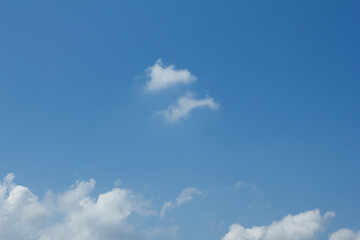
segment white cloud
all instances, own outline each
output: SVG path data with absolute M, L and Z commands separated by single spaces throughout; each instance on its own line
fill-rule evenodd
M 258 186 L 255 184 L 249 184 L 242 181 L 237 181 L 239 182 L 236 182 L 234 186 L 235 186 L 235 189 L 240 189 L 238 188 L 243 187 L 247 186 L 252 188 L 251 189 L 255 191 L 258 190 Z
M 173 201 L 166 202 L 163 206 L 160 213 L 160 217 L 162 218 L 168 210 L 178 207 L 183 204 L 191 200 L 197 195 L 202 195 L 202 192 L 195 188 L 191 187 L 183 190 L 182 191 L 178 197 Z
M 334 212 L 328 212 L 321 216 L 320 211 L 316 209 L 312 211 L 307 211 L 294 216 L 290 215 L 284 217 L 281 221 L 277 222 L 273 222 L 272 225 L 259 227 L 255 226 L 251 228 L 245 228 L 238 224 L 231 224 L 229 231 L 221 240 L 308 240 L 313 239 L 316 234 L 320 231 L 323 230 L 323 226 L 327 219 L 334 216 Z
M 153 67 L 148 67 L 147 74 L 150 79 L 147 83 L 145 87 L 147 91 L 153 92 L 171 87 L 180 84 L 188 84 L 196 80 L 196 77 L 191 74 L 187 69 L 175 70 L 175 65 L 170 65 L 165 67 L 160 58 L 158 59 Z
M 341 229 L 335 232 L 336 233 L 331 234 L 329 240 L 360 240 L 360 231 L 355 232 L 349 229 Z
M 125 189 L 115 188 L 110 191 L 100 194 L 95 199 L 89 196 L 95 185 L 95 180 L 91 179 L 86 182 L 81 181 L 77 182 L 68 190 L 63 193 L 56 195 L 48 192 L 42 202 L 26 187 L 13 183 L 14 175 L 9 173 L 1 184 L 0 181 L 0 239 L 41 240 L 89 240 L 112 239 L 137 239 L 137 234 L 134 226 L 127 222 L 127 218 L 131 215 L 135 213 L 141 216 L 155 213 L 150 206 L 150 202 L 142 200 L 139 196 L 135 195 L 131 190 Z
M 167 123 L 174 123 L 183 118 L 186 118 L 194 108 L 208 108 L 213 109 L 215 110 L 219 108 L 219 104 L 215 102 L 214 101 L 211 97 L 207 96 L 206 98 L 202 99 L 195 99 L 192 94 L 193 93 L 189 92 L 184 95 L 184 96 L 179 98 L 176 105 L 172 105 L 167 108 L 167 109 L 159 111 L 158 113 L 162 115 Z

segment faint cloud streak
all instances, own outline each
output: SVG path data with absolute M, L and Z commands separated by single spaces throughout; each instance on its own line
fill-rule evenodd
M 180 97 L 177 101 L 176 105 L 172 105 L 170 106 L 166 109 L 160 111 L 157 113 L 163 116 L 166 123 L 170 124 L 178 122 L 181 119 L 188 117 L 191 112 L 192 111 L 197 108 L 207 108 L 211 109 L 216 110 L 219 108 L 219 104 L 214 101 L 211 97 L 207 96 L 206 98 L 202 99 L 195 99 L 192 93 L 188 92 L 182 97 Z
M 165 202 L 162 208 L 160 213 L 160 217 L 163 218 L 166 212 L 172 209 L 176 208 L 185 203 L 190 201 L 191 200 L 197 195 L 202 195 L 203 193 L 199 190 L 195 188 L 191 187 L 183 190 L 182 191 L 178 197 L 173 201 Z

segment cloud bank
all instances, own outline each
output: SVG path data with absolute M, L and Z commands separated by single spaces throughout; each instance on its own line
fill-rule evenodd
M 197 108 L 209 108 L 215 110 L 219 109 L 219 104 L 214 101 L 211 97 L 207 96 L 206 98 L 202 99 L 195 99 L 192 93 L 188 91 L 184 96 L 179 98 L 177 101 L 176 105 L 172 105 L 170 106 L 166 109 L 159 111 L 158 113 L 163 116 L 165 121 L 170 124 L 179 121 L 179 120 L 187 117 L 191 112 L 193 110 Z
M 321 216 L 320 211 L 316 209 L 311 211 L 307 211 L 294 216 L 288 215 L 278 222 L 274 222 L 268 226 L 254 226 L 251 228 L 245 228 L 238 224 L 231 224 L 229 231 L 221 240 L 307 240 L 314 239 L 317 233 L 323 230 L 324 223 L 330 218 L 336 215 L 332 212 L 328 212 Z
M 183 204 L 190 201 L 191 200 L 197 195 L 202 195 L 202 192 L 199 190 L 195 188 L 191 187 L 192 188 L 187 188 L 183 190 L 182 191 L 178 197 L 173 201 L 165 202 L 161 210 L 160 215 L 161 219 L 165 214 L 166 212 L 174 208 L 178 207 Z
M 150 92 L 154 92 L 174 86 L 180 84 L 188 84 L 196 80 L 196 77 L 191 74 L 187 69 L 176 70 L 174 65 L 170 65 L 166 68 L 160 59 L 158 59 L 153 67 L 148 67 L 147 71 L 147 75 L 150 80 L 146 84 L 145 89 Z
M 66 191 L 56 194 L 48 191 L 42 200 L 32 193 L 29 188 L 14 183 L 14 174 L 8 174 L 0 185 L 0 239 L 9 240 L 127 240 L 137 240 L 166 239 L 176 238 L 179 230 L 178 226 L 163 227 L 159 226 L 147 226 L 145 229 L 128 221 L 133 214 L 143 218 L 156 214 L 149 201 L 144 200 L 129 189 L 114 188 L 95 197 L 90 196 L 95 186 L 95 180 L 83 181 L 78 181 Z M 323 215 L 316 209 L 295 215 L 288 215 L 281 220 L 274 222 L 268 226 L 254 226 L 250 228 L 246 228 L 238 224 L 232 224 L 222 240 L 305 240 L 316 239 L 318 233 L 325 230 L 324 226 L 328 219 L 336 215 L 332 212 L 328 212 Z M 165 203 L 160 211 L 160 217 L 164 216 L 167 212 L 190 201 L 196 196 L 203 195 L 201 191 L 195 188 L 185 188 L 176 199 Z M 343 228 L 329 235 L 329 240 L 360 240 L 360 232 Z

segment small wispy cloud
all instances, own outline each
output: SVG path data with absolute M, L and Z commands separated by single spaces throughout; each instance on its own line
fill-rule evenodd
M 167 238 L 167 239 L 171 238 L 175 238 L 177 236 L 179 229 L 179 227 L 178 226 L 174 226 L 172 227 L 164 228 L 160 227 L 156 227 L 145 231 L 145 235 L 150 239 L 157 239 L 162 236 Z
M 242 181 L 237 181 L 239 182 L 236 182 L 234 186 L 236 188 L 234 189 L 239 189 L 241 187 L 249 187 L 253 190 L 255 191 L 258 190 L 258 186 L 256 184 L 252 184 L 246 183 Z
M 166 202 L 163 206 L 160 213 L 160 216 L 162 219 L 166 212 L 177 207 L 178 207 L 183 204 L 190 201 L 191 200 L 197 195 L 201 195 L 203 194 L 202 191 L 199 190 L 193 187 L 191 187 L 183 190 L 182 191 L 178 197 L 173 201 Z
M 235 183 L 235 188 L 238 189 L 239 187 L 244 185 L 245 184 L 241 181 L 239 181 Z
M 158 112 L 160 114 L 164 117 L 165 121 L 170 124 L 179 121 L 179 120 L 187 117 L 191 112 L 193 110 L 196 108 L 209 108 L 215 110 L 219 109 L 219 104 L 214 101 L 211 97 L 207 96 L 206 98 L 200 99 L 195 99 L 192 93 L 188 91 L 184 96 L 179 98 L 177 101 L 176 105 L 172 105 L 165 109 Z
M 147 68 L 147 76 L 149 77 L 149 81 L 146 84 L 145 89 L 150 92 L 155 92 L 159 90 L 165 89 L 180 84 L 188 84 L 198 79 L 190 73 L 187 69 L 182 69 L 176 70 L 174 65 L 170 65 L 165 67 L 161 59 L 158 59 L 154 65 L 154 66 Z

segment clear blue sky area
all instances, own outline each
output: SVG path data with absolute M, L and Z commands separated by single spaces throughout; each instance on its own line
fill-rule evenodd
M 96 187 L 92 196 L 111 190 L 115 181 L 121 179 L 120 187 L 128 188 L 152 202 L 152 208 L 159 212 L 165 202 L 174 200 L 184 188 L 193 187 L 201 190 L 203 194 L 186 203 L 173 209 L 163 218 L 152 216 L 143 219 L 134 215 L 127 220 L 139 229 L 155 224 L 162 227 L 179 226 L 176 239 L 185 240 L 199 239 L 220 240 L 227 232 L 231 224 L 238 223 L 246 227 L 269 225 L 289 214 L 295 215 L 309 210 L 318 209 L 323 213 L 331 210 L 337 215 L 326 224 L 326 230 L 318 234 L 318 239 L 328 239 L 329 234 L 341 228 L 360 230 L 360 1 L 311 0 L 301 1 L 274 0 L 208 1 L 187 0 L 99 1 L 0 1 L 0 180 L 11 172 L 16 175 L 15 182 L 28 188 L 41 199 L 49 188 L 55 193 L 64 191 L 77 180 L 96 179 Z M 154 65 L 157 59 L 162 59 L 164 66 L 175 65 L 175 69 L 187 69 L 198 80 L 154 93 L 143 91 L 148 78 L 145 70 Z M 157 112 L 173 104 L 189 90 L 198 98 L 211 97 L 220 107 L 216 110 L 202 108 L 194 109 L 186 118 L 169 125 Z

